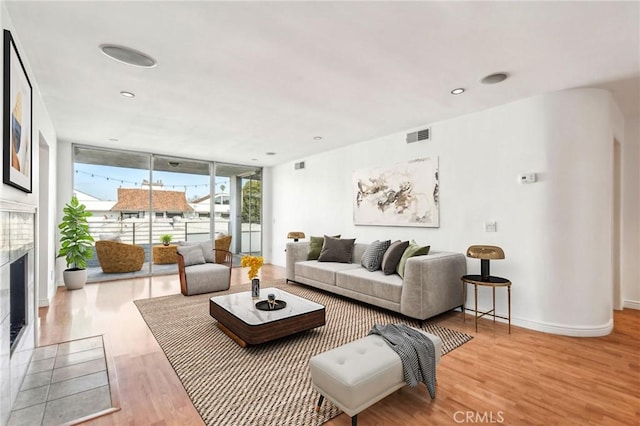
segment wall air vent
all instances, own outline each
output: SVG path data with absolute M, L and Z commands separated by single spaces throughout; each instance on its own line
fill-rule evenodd
M 306 162 L 303 161 L 295 163 L 295 170 L 304 169 L 305 167 L 305 163 Z
M 430 128 L 413 132 L 407 134 L 406 141 L 408 143 L 412 143 L 427 140 L 431 139 L 430 138 Z

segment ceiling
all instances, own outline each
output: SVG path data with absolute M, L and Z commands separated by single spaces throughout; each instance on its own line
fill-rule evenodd
M 636 2 L 361 2 L 65 1 L 5 1 L 22 56 L 28 62 L 59 139 L 84 144 L 243 164 L 269 166 L 304 158 L 312 154 L 410 129 L 551 91 L 580 87 L 599 87 L 611 90 L 625 116 L 638 116 L 640 100 L 640 4 Z M 125 45 L 156 58 L 158 66 L 147 70 L 120 63 L 103 55 L 97 46 L 106 43 Z M 494 72 L 509 72 L 510 78 L 498 85 L 481 85 L 479 79 Z M 454 96 L 449 92 L 456 87 L 466 87 L 465 94 Z M 122 90 L 135 93 L 133 100 L 120 96 Z

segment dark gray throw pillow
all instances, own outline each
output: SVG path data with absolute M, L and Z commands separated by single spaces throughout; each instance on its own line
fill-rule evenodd
M 310 236 L 309 250 L 307 260 L 317 260 L 319 257 L 322 250 L 323 245 L 324 241 L 324 237 L 320 237 Z M 334 236 L 334 238 L 339 238 L 342 236 L 339 234 Z
M 192 245 L 183 245 L 177 247 L 177 251 L 183 256 L 184 260 L 185 267 L 188 266 L 206 263 L 205 260 L 202 249 L 200 244 L 196 244 Z
M 369 271 L 375 271 L 381 268 L 382 261 L 384 254 L 391 244 L 391 240 L 382 241 L 376 240 L 369 245 L 362 256 L 361 265 Z
M 409 241 L 397 241 L 392 243 L 385 253 L 383 257 L 382 264 L 382 269 L 385 275 L 390 275 L 397 271 L 396 270 L 398 264 L 404 252 L 409 245 Z
M 341 239 L 325 236 L 322 250 L 318 259 L 318 262 L 329 262 L 350 263 L 352 255 L 355 239 Z

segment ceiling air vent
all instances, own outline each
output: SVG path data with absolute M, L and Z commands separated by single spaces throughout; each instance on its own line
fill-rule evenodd
M 303 161 L 295 163 L 295 170 L 304 169 L 305 167 L 305 163 L 306 162 Z
M 406 142 L 408 143 L 412 143 L 427 140 L 431 139 L 430 138 L 430 128 L 426 128 L 428 129 L 421 130 L 414 132 L 408 133 L 406 138 Z

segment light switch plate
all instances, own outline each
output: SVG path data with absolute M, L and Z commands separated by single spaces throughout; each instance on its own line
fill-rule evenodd
M 485 232 L 497 232 L 497 222 L 493 221 L 494 222 L 485 222 Z

